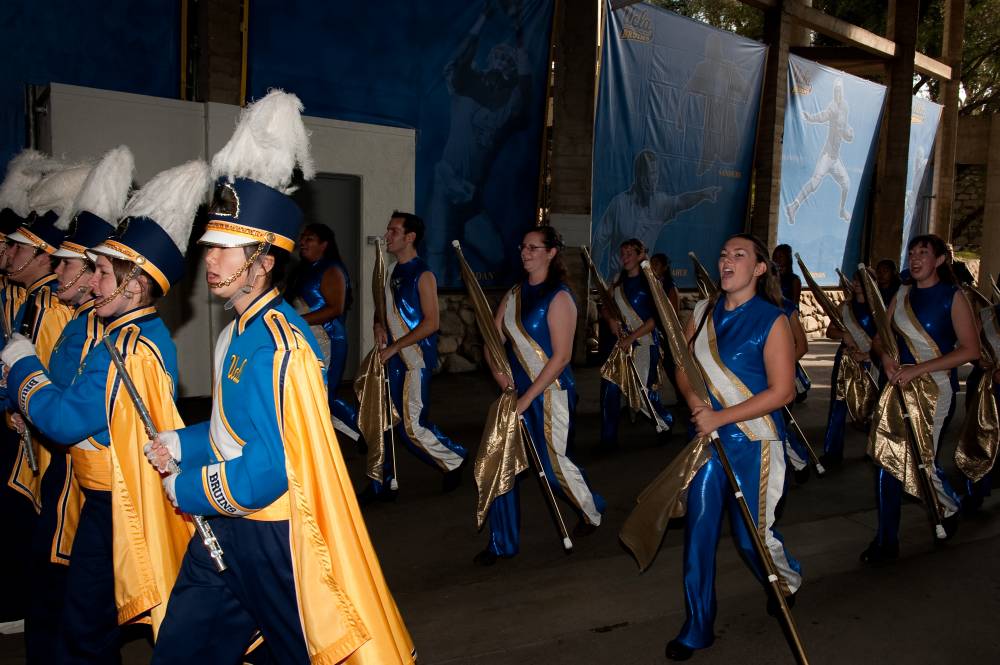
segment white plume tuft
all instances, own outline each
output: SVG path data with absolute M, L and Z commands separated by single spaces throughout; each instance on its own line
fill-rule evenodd
M 231 140 L 212 159 L 212 179 L 226 177 L 231 180 L 238 178 L 251 179 L 288 194 L 295 190 L 290 185 L 295 167 L 299 166 L 305 180 L 313 179 L 315 171 L 309 149 L 309 135 L 300 116 L 304 106 L 296 95 L 273 89 L 264 97 L 248 106 L 243 110 Z
M 5 179 L 0 186 L 0 209 L 9 208 L 21 217 L 27 217 L 31 210 L 28 199 L 28 192 L 39 181 L 46 171 L 51 169 L 57 162 L 44 154 L 32 149 L 24 149 L 8 163 Z
M 206 163 L 200 160 L 194 160 L 159 173 L 131 197 L 124 209 L 124 217 L 149 217 L 165 230 L 183 255 L 186 252 L 191 231 L 198 206 L 204 202 L 210 185 L 208 167 Z
M 69 214 L 62 216 L 55 226 L 62 228 L 68 228 L 71 219 L 81 211 L 87 211 L 114 225 L 121 216 L 132 181 L 134 169 L 134 158 L 128 146 L 121 145 L 107 152 L 90 172 L 79 193 Z M 65 221 L 66 227 L 60 226 Z
M 64 229 L 68 227 L 69 220 L 72 216 L 73 203 L 78 195 L 83 184 L 94 165 L 86 164 L 66 165 L 48 173 L 29 191 L 29 209 L 41 215 L 53 210 L 61 218 L 66 218 L 65 225 L 60 227 Z

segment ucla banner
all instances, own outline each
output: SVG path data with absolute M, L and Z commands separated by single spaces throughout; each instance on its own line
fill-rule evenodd
M 851 275 L 858 262 L 886 87 L 790 54 L 789 58 L 788 99 L 785 116 L 781 180 L 781 207 L 777 242 L 790 244 L 802 258 L 821 285 L 838 284 L 837 267 Z
M 680 287 L 695 286 L 686 255 L 694 250 L 714 273 L 718 251 L 726 236 L 743 230 L 744 225 L 766 48 L 761 44 L 645 4 L 636 4 L 617 10 L 608 9 L 604 35 L 594 142 L 592 202 L 592 252 L 601 272 L 610 279 L 619 269 L 619 245 L 630 237 L 640 238 L 651 253 L 664 252 L 672 259 L 675 279 Z
M 451 241 L 461 239 L 466 258 L 486 288 L 508 286 L 521 272 L 517 244 L 536 220 L 540 146 L 545 108 L 553 0 L 383 0 L 379 2 L 315 2 L 304 0 L 262 0 L 251 3 L 249 55 L 249 91 L 256 98 L 272 87 L 281 87 L 299 95 L 307 115 L 414 128 L 417 132 L 416 163 L 416 210 L 428 227 L 421 249 L 443 288 L 461 288 L 462 284 Z
M 931 186 L 931 161 L 936 135 L 943 109 L 941 105 L 919 97 L 914 97 L 912 102 L 906 196 L 903 224 L 903 239 L 900 265 L 906 263 L 906 245 L 911 237 L 929 232 L 929 197 Z

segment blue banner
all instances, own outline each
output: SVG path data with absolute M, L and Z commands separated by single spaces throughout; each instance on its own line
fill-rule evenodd
M 422 250 L 444 289 L 462 287 L 451 242 L 459 238 L 470 264 L 486 287 L 507 287 L 522 272 L 517 246 L 536 218 L 541 136 L 544 120 L 553 0 L 386 0 L 376 3 L 257 0 L 250 5 L 249 89 L 253 97 L 263 96 L 270 87 L 281 87 L 301 97 L 308 115 L 417 128 L 416 211 L 428 225 Z
M 943 109 L 941 105 L 919 97 L 914 97 L 912 104 L 908 161 L 907 181 L 900 265 L 906 264 L 906 245 L 910 238 L 928 232 L 932 183 L 931 178 L 932 173 L 931 162 L 936 135 Z
M 3 0 L 0 4 L 0 41 L 3 45 L 3 65 L 0 69 L 0 172 L 5 169 L 8 159 L 25 145 L 25 84 L 45 85 L 54 82 L 164 97 L 177 98 L 179 90 L 180 60 L 179 50 L 180 16 L 179 3 L 160 0 L 103 0 L 99 3 L 74 0 Z M 107 137 L 107 148 L 117 145 L 115 137 Z
M 610 279 L 620 268 L 618 255 L 620 243 L 632 237 L 642 240 L 651 253 L 663 252 L 672 259 L 675 279 L 680 287 L 694 287 L 694 277 L 688 268 L 687 251 L 695 251 L 711 271 L 715 273 L 715 258 L 725 238 L 744 229 L 766 46 L 646 4 L 637 4 L 615 11 L 607 8 L 595 129 L 592 198 L 592 251 L 600 271 Z
M 785 116 L 781 179 L 781 205 L 777 242 L 790 244 L 800 255 L 820 285 L 838 284 L 837 267 L 852 275 L 858 261 L 874 165 L 878 133 L 886 91 L 885 87 L 790 54 L 789 58 L 788 99 Z

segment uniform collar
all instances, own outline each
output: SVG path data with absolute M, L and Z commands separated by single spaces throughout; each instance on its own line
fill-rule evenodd
M 57 280 L 57 276 L 53 273 L 45 275 L 26 287 L 27 294 L 35 293 L 34 292 L 43 286 Z
M 236 326 L 237 330 L 237 334 L 242 334 L 251 321 L 260 313 L 274 304 L 281 298 L 280 294 L 276 288 L 272 288 L 255 299 L 238 318 Z
M 150 305 L 148 306 L 140 307 L 127 312 L 112 320 L 107 322 L 105 328 L 105 334 L 109 336 L 116 330 L 125 326 L 125 325 L 149 318 L 156 315 L 156 310 L 155 306 Z

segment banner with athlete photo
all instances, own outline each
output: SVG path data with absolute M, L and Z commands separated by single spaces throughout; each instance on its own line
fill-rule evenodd
M 912 103 L 906 193 L 900 265 L 906 263 L 906 245 L 911 237 L 929 232 L 929 221 L 933 166 L 932 157 L 936 136 L 943 109 L 941 105 L 919 97 L 914 97 Z
M 877 140 L 886 91 L 883 86 L 790 54 L 788 80 L 788 99 L 785 116 L 780 194 L 781 204 L 777 238 L 779 243 L 787 243 L 800 255 L 820 285 L 829 286 L 838 284 L 837 267 L 851 275 L 858 262 L 876 155 Z
M 651 254 L 661 252 L 672 259 L 674 279 L 681 288 L 695 286 L 687 257 L 688 250 L 696 252 L 714 274 L 715 258 L 725 237 L 744 229 L 766 46 L 641 2 L 616 10 L 607 6 L 595 127 L 592 187 L 592 254 L 601 274 L 610 279 L 620 269 L 618 251 L 622 241 L 635 237 L 643 241 Z

